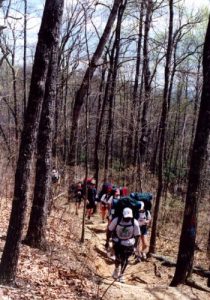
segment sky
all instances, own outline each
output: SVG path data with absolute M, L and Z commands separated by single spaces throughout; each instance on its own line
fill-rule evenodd
M 31 1 L 28 1 L 28 9 L 30 13 L 28 22 L 28 26 L 27 35 L 29 48 L 33 49 L 37 40 L 37 36 L 39 29 L 44 6 L 45 0 L 35 0 Z M 183 0 L 186 7 L 195 12 L 196 10 L 205 6 L 210 8 L 210 0 Z M 21 19 L 15 23 L 15 29 L 18 35 L 18 29 L 19 31 L 19 40 L 18 44 L 20 45 L 19 48 L 21 54 L 23 41 L 22 39 L 23 19 L 23 15 L 14 10 L 10 13 Z M 103 24 L 106 18 L 100 15 L 96 15 L 94 19 L 95 24 L 99 29 L 103 29 Z M 65 0 L 65 5 L 76 2 L 78 0 Z M 114 0 L 101 0 L 100 2 L 112 3 Z M 3 20 L 0 9 L 0 25 L 3 25 Z M 13 0 L 15 4 L 15 2 L 19 3 L 23 3 L 23 1 Z M 23 7 L 20 6 L 18 10 L 23 11 Z M 5 6 L 9 0 L 5 0 Z M 12 19 L 9 20 L 12 22 Z M 31 53 L 28 54 L 31 55 Z

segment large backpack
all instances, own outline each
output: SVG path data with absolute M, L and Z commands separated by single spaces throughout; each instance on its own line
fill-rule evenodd
M 136 219 L 138 219 L 139 211 L 141 205 L 140 201 L 135 200 L 128 196 L 120 199 L 114 199 L 112 204 L 111 211 L 112 219 L 116 217 L 120 220 L 123 218 L 123 209 L 127 207 L 131 208 L 133 212 L 133 217 Z
M 128 188 L 125 186 L 121 187 L 120 188 L 120 196 L 123 197 L 128 196 Z
M 102 188 L 103 195 L 104 194 L 106 194 L 113 189 L 111 188 L 113 187 L 111 183 L 105 182 L 107 183 L 103 183 Z
M 112 191 L 112 184 L 107 182 L 105 183 L 103 183 L 101 190 L 98 195 L 99 201 L 100 201 L 102 196 L 104 195 L 102 194 L 107 194 L 111 189 Z
M 144 204 L 144 209 L 147 210 L 151 211 L 152 205 L 152 200 L 153 198 L 151 193 L 147 192 L 143 193 L 135 192 L 133 193 L 132 194 L 131 192 L 130 197 L 133 199 L 137 201 L 142 201 Z

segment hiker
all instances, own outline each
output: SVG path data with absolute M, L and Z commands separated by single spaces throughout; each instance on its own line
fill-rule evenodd
M 100 191 L 98 195 L 99 201 L 100 201 L 103 195 L 108 193 L 108 190 L 112 189 L 112 184 L 107 182 L 104 182 Z
M 84 195 L 83 194 L 83 190 L 81 182 L 79 182 L 76 187 L 75 194 L 75 201 L 76 215 L 78 215 L 78 211 L 80 208 L 81 202 Z
M 106 193 L 103 194 L 100 201 L 100 205 L 102 220 L 103 223 L 105 223 L 105 219 L 107 218 L 107 214 L 111 206 L 112 201 L 113 199 L 112 190 L 112 186 L 109 186 Z
M 115 188 L 112 190 L 113 196 L 114 197 L 111 197 L 109 201 L 108 214 L 108 224 L 110 224 L 113 218 L 113 214 L 114 210 L 113 208 L 115 203 L 119 201 L 121 197 L 120 194 L 120 190 L 119 188 Z
M 146 260 L 147 258 L 148 241 L 147 239 L 148 227 L 151 223 L 151 215 L 149 210 L 145 210 L 145 205 L 143 201 L 140 201 L 139 217 L 138 220 L 141 232 L 141 234 L 137 247 L 137 261 Z
M 96 205 L 97 197 L 97 192 L 95 186 L 96 183 L 94 179 L 93 178 L 87 188 L 87 207 L 86 205 L 87 211 L 87 216 L 89 220 L 92 215 Z
M 129 257 L 134 253 L 134 249 L 137 245 L 140 234 L 140 229 L 138 221 L 133 217 L 133 212 L 131 208 L 127 207 L 123 208 L 122 217 L 115 217 L 109 225 L 107 232 L 107 237 L 105 246 L 107 250 L 109 247 L 109 241 L 112 236 L 113 247 L 115 252 L 115 267 L 114 271 L 112 275 L 113 278 L 118 280 L 123 283 L 124 279 L 123 275 L 127 266 Z
M 51 173 L 52 184 L 53 182 L 53 184 L 60 183 L 60 175 L 58 171 L 54 166 Z
M 52 192 L 53 195 L 51 196 L 56 196 L 60 185 L 60 175 L 58 171 L 54 166 L 51 173 L 52 189 L 53 187 Z

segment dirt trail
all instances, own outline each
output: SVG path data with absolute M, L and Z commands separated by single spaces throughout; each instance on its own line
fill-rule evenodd
M 87 224 L 86 229 L 86 239 L 90 241 L 93 246 L 96 253 L 97 253 L 96 258 L 94 261 L 97 271 L 102 280 L 100 287 L 100 295 L 103 296 L 102 299 L 116 299 L 135 300 L 144 299 L 148 300 L 161 299 L 169 300 L 168 299 L 180 300 L 194 299 L 209 300 L 210 298 L 209 294 L 186 286 L 182 286 L 175 288 L 168 287 L 174 272 L 174 268 L 163 267 L 160 262 L 158 262 L 153 258 L 146 262 L 136 263 L 133 257 L 130 260 L 130 262 L 125 272 L 125 277 L 126 283 L 123 284 L 118 282 L 113 281 L 111 276 L 114 268 L 114 263 L 108 256 L 104 248 L 106 224 L 101 223 L 99 216 L 94 216 L 93 223 Z

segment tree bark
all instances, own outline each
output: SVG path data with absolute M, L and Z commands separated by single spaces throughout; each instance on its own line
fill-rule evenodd
M 210 228 L 209 231 L 208 239 L 207 250 L 207 257 L 209 260 L 210 262 Z M 208 275 L 207 286 L 210 287 L 210 274 Z M 210 272 L 210 265 L 209 267 L 209 274 Z
M 27 0 L 24 0 L 24 42 L 23 65 L 23 116 L 25 115 L 27 104 L 27 74 L 26 70 L 27 64 Z
M 188 178 L 188 184 L 183 222 L 178 254 L 177 265 L 174 276 L 171 283 L 171 286 L 176 286 L 185 283 L 190 278 L 192 271 L 194 256 L 195 242 L 197 230 L 197 218 L 199 202 L 198 193 L 199 195 L 199 188 L 201 181 L 201 174 L 205 160 L 210 130 L 210 87 L 209 83 L 210 79 L 210 17 L 206 34 L 203 53 L 203 84 L 199 114 L 195 137 L 190 164 L 190 168 Z
M 51 174 L 52 166 L 52 148 L 53 130 L 55 111 L 55 106 L 57 74 L 58 52 L 58 40 L 57 38 L 56 43 L 52 49 L 52 56 L 50 62 L 46 83 L 45 93 L 41 116 L 40 124 L 39 126 L 37 155 L 38 157 L 36 165 L 36 176 L 33 201 L 28 230 L 24 243 L 32 247 L 43 250 L 47 249 L 46 233 L 47 219 L 49 208 L 49 202 L 53 200 L 50 197 Z M 57 34 L 59 37 L 59 26 Z
M 98 187 L 99 175 L 99 153 L 100 137 L 102 124 L 105 112 L 105 108 L 106 102 L 105 96 L 103 99 L 102 106 L 101 103 L 102 95 L 104 87 L 106 71 L 107 71 L 107 67 L 105 65 L 102 71 L 100 87 L 99 89 L 98 106 L 97 118 L 96 127 L 95 141 L 94 154 L 94 169 L 95 173 L 94 177 L 96 181 L 96 188 Z M 106 57 L 104 60 L 104 66 L 106 63 Z
M 146 11 L 145 26 L 144 35 L 143 56 L 143 63 L 144 85 L 144 98 L 142 114 L 141 121 L 141 133 L 139 151 L 140 151 L 141 161 L 145 160 L 144 159 L 145 154 L 148 141 L 148 130 L 147 126 L 148 122 L 147 121 L 148 107 L 150 98 L 151 90 L 150 74 L 149 61 L 149 51 L 148 47 L 149 41 L 149 34 L 152 18 L 152 14 L 153 2 L 152 0 L 148 0 L 146 6 Z
M 63 1 L 57 0 L 46 0 L 39 36 L 32 73 L 30 90 L 27 109 L 24 122 L 24 126 L 22 134 L 18 160 L 15 177 L 14 195 L 13 198 L 12 208 L 5 246 L 3 252 L 0 267 L 0 282 L 6 284 L 13 284 L 15 281 L 22 234 L 24 224 L 27 201 L 27 196 L 31 165 L 36 139 L 41 110 L 45 89 L 45 85 L 48 69 L 51 51 L 51 50 L 57 39 L 57 28 L 59 25 L 62 14 Z

